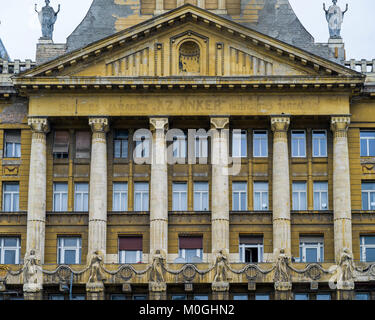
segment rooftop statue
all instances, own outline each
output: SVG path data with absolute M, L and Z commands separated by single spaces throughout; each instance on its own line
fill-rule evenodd
M 340 35 L 342 23 L 343 23 L 344 15 L 348 10 L 348 4 L 346 4 L 346 10 L 344 11 L 343 12 L 339 6 L 337 6 L 337 0 L 333 0 L 333 5 L 331 5 L 326 11 L 326 7 L 324 2 L 323 4 L 323 8 L 325 12 L 328 24 L 330 36 L 331 39 L 341 39 Z
M 58 5 L 58 9 L 56 13 L 53 8 L 49 6 L 50 2 L 50 0 L 45 0 L 46 6 L 43 7 L 39 13 L 37 10 L 37 4 L 35 4 L 35 10 L 38 14 L 39 20 L 41 24 L 42 30 L 42 38 L 50 40 L 52 40 L 54 28 L 54 25 L 57 19 L 57 16 L 60 11 L 60 4 Z

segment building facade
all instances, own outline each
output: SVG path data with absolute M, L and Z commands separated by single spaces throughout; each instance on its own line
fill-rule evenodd
M 94 0 L 86 17 L 64 44 L 54 44 L 51 39 L 40 39 L 36 62 L 10 61 L 8 55 L 0 57 L 0 144 L 2 169 L 0 207 L 0 299 L 197 299 L 317 300 L 375 299 L 375 130 L 375 90 L 374 61 L 345 61 L 342 38 L 330 39 L 327 44 L 317 44 L 300 23 L 287 0 L 235 1 L 201 1 L 195 2 Z

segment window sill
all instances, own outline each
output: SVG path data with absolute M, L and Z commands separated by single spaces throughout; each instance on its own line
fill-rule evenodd
M 130 161 L 129 158 L 113 158 L 113 163 L 116 164 L 129 164 Z
M 55 159 L 54 157 L 53 162 L 55 164 L 69 164 L 69 160 L 68 158 L 64 159 Z
M 106 214 L 117 215 L 149 215 L 150 212 L 148 211 L 110 211 Z
M 327 163 L 328 161 L 328 157 L 312 157 L 312 162 L 315 163 Z
M 238 211 L 232 210 L 229 212 L 232 216 L 232 214 L 241 214 L 239 215 L 248 214 L 246 215 L 253 214 L 272 214 L 272 211 L 270 210 L 260 210 L 244 211 Z
M 77 211 L 50 211 L 46 212 L 46 214 L 57 215 L 87 215 L 90 213 L 87 211 L 81 211 L 83 212 Z
M 198 215 L 209 214 L 210 216 L 211 212 L 212 211 L 169 211 L 168 214 L 177 215 L 185 215 L 200 214 Z
M 74 164 L 90 164 L 90 158 L 76 158 L 73 160 Z
M 2 163 L 4 165 L 21 165 L 22 162 L 20 158 L 3 158 Z
M 0 214 L 3 215 L 27 215 L 27 211 L 0 211 Z
M 332 214 L 333 212 L 333 210 L 291 210 L 291 213 L 294 214 Z

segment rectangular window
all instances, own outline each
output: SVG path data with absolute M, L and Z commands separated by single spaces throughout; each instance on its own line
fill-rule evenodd
M 149 186 L 148 182 L 135 182 L 134 185 L 134 211 L 148 211 L 149 209 Z
M 267 157 L 268 155 L 268 135 L 267 131 L 263 130 L 255 130 L 253 133 L 253 156 L 256 157 Z
M 20 238 L 16 237 L 1 237 L 0 240 L 0 264 L 20 264 L 20 248 L 21 250 L 20 242 Z
M 66 159 L 68 158 L 69 150 L 69 144 L 70 136 L 69 131 L 55 131 L 54 138 L 53 151 L 53 155 L 55 159 Z
M 233 294 L 233 300 L 248 300 L 248 295 L 246 294 Z
M 74 201 L 75 211 L 78 212 L 88 212 L 89 194 L 89 184 L 87 183 L 75 183 L 75 190 Z
M 62 294 L 51 294 L 53 295 L 49 295 L 49 300 L 65 300 L 64 295 Z
M 142 261 L 142 252 L 143 248 L 142 237 L 140 236 L 129 236 L 125 237 L 120 237 L 119 240 L 119 263 L 122 264 L 130 264 L 141 263 Z
M 4 133 L 4 140 L 5 154 L 5 158 L 20 158 L 21 156 L 21 131 L 19 130 L 5 130 Z
M 79 237 L 58 237 L 58 264 L 80 264 L 81 262 L 81 249 L 82 251 L 81 238 Z
M 138 295 L 133 295 L 133 299 L 131 300 L 147 300 L 147 295 L 137 294 Z
M 369 293 L 356 293 L 355 296 L 355 300 L 370 300 L 370 296 Z
M 305 293 L 295 293 L 295 300 L 309 300 L 309 295 Z
M 75 157 L 78 158 L 90 158 L 91 138 L 91 133 L 88 131 L 77 131 L 76 134 L 76 153 Z
M 361 261 L 366 262 L 375 262 L 375 236 L 361 236 L 360 239 L 361 259 Z
M 123 212 L 128 210 L 128 186 L 127 182 L 117 182 L 113 183 L 113 211 L 119 212 Z
M 209 300 L 208 297 L 209 299 L 208 295 L 194 295 L 194 300 Z
M 324 238 L 319 236 L 301 236 L 300 239 L 300 261 L 303 262 L 310 263 L 319 262 L 323 262 L 324 260 Z
M 240 262 L 243 263 L 258 263 L 263 261 L 263 236 L 240 236 L 239 245 Z
M 3 185 L 3 211 L 8 212 L 18 212 L 19 210 L 19 183 L 17 182 L 4 182 Z
M 179 136 L 174 136 L 173 139 L 173 158 L 185 158 L 186 156 L 187 143 L 186 142 L 186 135 L 181 135 Z
M 268 209 L 268 182 L 254 182 L 254 210 L 257 211 L 267 211 Z
M 328 182 L 314 182 L 313 186 L 314 198 L 314 210 L 328 210 Z
M 179 239 L 179 257 L 183 259 L 185 263 L 198 263 L 202 262 L 203 254 L 203 238 L 200 236 L 180 236 Z
M 375 183 L 371 182 L 362 182 L 362 210 L 375 210 Z
M 305 182 L 293 182 L 292 185 L 292 204 L 293 210 L 307 210 L 307 183 Z
M 205 136 L 201 135 L 197 135 L 195 138 L 195 157 L 198 158 L 207 158 L 208 156 L 208 137 L 206 134 Z
M 270 295 L 268 294 L 256 294 L 255 296 L 255 300 L 270 300 Z
M 375 156 L 375 131 L 361 131 L 360 134 L 360 152 L 361 156 L 366 157 L 372 156 L 371 157 Z
M 175 211 L 186 211 L 187 209 L 187 183 L 178 183 L 174 182 L 172 186 L 173 197 L 172 198 L 172 210 Z
M 235 211 L 246 211 L 247 209 L 247 182 L 232 182 L 232 210 Z
M 291 141 L 292 153 L 292 157 L 306 157 L 306 140 L 305 131 L 301 130 L 293 130 L 291 133 Z
M 312 141 L 313 153 L 313 157 L 327 157 L 327 132 L 324 130 L 313 130 L 312 133 Z
M 328 294 L 317 294 L 316 296 L 316 300 L 331 300 L 331 295 L 327 293 Z
M 127 300 L 125 295 L 123 294 L 111 294 L 110 299 L 113 300 Z
M 244 130 L 235 129 L 234 131 L 233 129 L 232 142 L 232 157 L 247 157 L 247 132 L 248 131 Z
M 56 212 L 63 212 L 68 210 L 67 205 L 68 207 L 68 184 L 66 183 L 54 183 L 53 186 L 53 211 Z
M 178 295 L 173 295 L 171 296 L 171 300 L 178 300 L 176 301 L 181 300 L 187 300 L 187 299 L 186 295 L 180 294 L 182 295 L 176 294 Z
M 113 140 L 114 148 L 114 158 L 127 158 L 128 156 L 128 131 L 126 130 L 115 130 L 114 135 L 114 142 Z
M 142 136 L 139 141 L 136 141 L 135 154 L 137 159 L 138 158 L 148 158 L 150 155 L 150 139 L 147 137 Z
M 208 211 L 209 209 L 209 186 L 208 182 L 194 182 L 194 211 Z

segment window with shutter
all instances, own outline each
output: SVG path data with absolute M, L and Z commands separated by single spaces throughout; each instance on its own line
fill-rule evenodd
M 5 158 L 17 158 L 21 157 L 21 131 L 19 130 L 5 130 L 4 137 Z
M 53 154 L 55 159 L 64 159 L 68 158 L 69 150 L 69 139 L 70 141 L 69 132 L 67 131 L 55 131 L 53 149 Z
M 125 237 L 119 237 L 119 263 L 141 263 L 142 261 L 143 240 L 142 236 L 127 236 Z
M 90 158 L 91 137 L 91 135 L 89 131 L 79 131 L 77 132 L 76 133 L 76 158 Z

